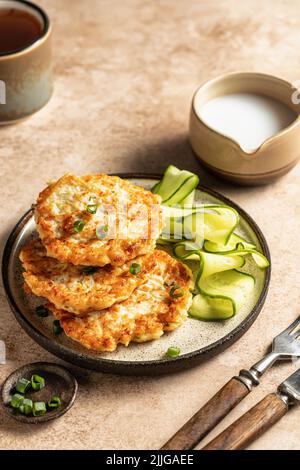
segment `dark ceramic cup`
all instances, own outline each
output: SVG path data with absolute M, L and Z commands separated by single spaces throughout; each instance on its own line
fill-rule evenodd
M 30 2 L 23 0 L 0 0 L 0 9 L 13 9 L 30 15 L 39 22 L 41 33 L 33 42 L 8 53 L 0 53 L 0 124 L 8 124 L 19 121 L 31 115 L 43 107 L 48 101 L 52 95 L 53 85 L 51 61 L 51 26 L 47 14 L 38 6 Z

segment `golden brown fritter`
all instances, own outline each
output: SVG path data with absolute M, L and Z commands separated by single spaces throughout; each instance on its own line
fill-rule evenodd
M 162 224 L 160 207 L 161 197 L 118 177 L 101 174 L 80 177 L 68 174 L 48 186 L 40 193 L 35 210 L 35 216 L 38 232 L 49 256 L 53 257 L 62 262 L 68 262 L 75 265 L 98 266 L 103 266 L 107 264 L 120 265 L 143 254 L 153 251 L 156 241 L 161 231 Z
M 77 266 L 66 263 L 62 263 L 55 259 L 47 256 L 46 251 L 40 240 L 33 240 L 23 247 L 20 254 L 20 259 L 25 270 L 23 274 L 26 284 L 35 295 L 45 297 L 59 309 L 64 309 L 77 315 L 83 315 L 94 310 L 100 310 L 109 307 L 115 303 L 127 299 L 138 285 L 146 282 L 147 274 L 155 266 L 155 258 L 150 254 L 139 257 L 120 266 L 114 266 L 108 265 L 102 268 L 98 267 Z M 130 268 L 133 262 L 140 266 L 140 272 L 132 275 Z
M 54 315 L 58 319 L 67 336 L 80 343 L 86 348 L 98 351 L 114 351 L 119 343 L 127 346 L 131 342 L 143 342 L 159 338 L 164 332 L 176 329 L 183 323 L 187 316 L 187 312 L 191 302 L 192 275 L 189 269 L 163 251 L 155 250 L 152 256 L 155 260 L 155 266 L 148 273 L 147 281 L 135 289 L 128 299 L 105 310 L 92 312 L 84 317 L 75 317 L 65 311 L 56 309 L 53 305 L 47 305 Z

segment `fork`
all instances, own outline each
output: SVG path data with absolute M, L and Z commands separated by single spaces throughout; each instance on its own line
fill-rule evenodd
M 240 371 L 239 375 L 233 377 L 175 434 L 164 445 L 161 450 L 185 450 L 192 449 L 235 407 L 252 391 L 253 387 L 259 385 L 261 376 L 278 360 L 289 360 L 300 357 L 300 341 L 296 341 L 300 335 L 300 328 L 296 329 L 300 324 L 300 315 L 296 320 L 289 325 L 286 329 L 273 339 L 271 352 L 262 359 L 256 363 L 248 370 L 244 369 Z

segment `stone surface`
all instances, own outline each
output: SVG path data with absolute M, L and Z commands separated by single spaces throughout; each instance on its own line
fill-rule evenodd
M 270 246 L 273 264 L 273 274 L 269 294 L 261 315 L 245 336 L 224 353 L 196 368 L 173 376 L 154 378 L 134 378 L 118 377 L 71 368 L 79 378 L 80 390 L 74 407 L 62 418 L 46 425 L 35 427 L 19 424 L 0 412 L 0 447 L 6 449 L 105 449 L 157 449 L 223 384 L 241 368 L 249 366 L 263 355 L 271 338 L 300 313 L 298 281 L 300 276 L 299 243 L 300 220 L 299 191 L 300 166 L 272 185 L 259 188 L 238 188 L 222 182 L 204 172 L 194 157 L 187 142 L 187 120 L 192 94 L 200 83 L 223 72 L 239 70 L 269 72 L 291 80 L 300 79 L 300 61 L 298 47 L 300 37 L 299 2 L 280 0 L 209 0 L 194 2 L 165 0 L 150 2 L 139 0 L 72 0 L 72 8 L 68 0 L 40 0 L 51 16 L 54 27 L 55 93 L 48 106 L 31 118 L 21 124 L 0 129 L 1 246 L 17 220 L 28 208 L 47 181 L 68 171 L 81 173 L 135 171 L 162 172 L 169 162 L 194 171 L 200 175 L 202 182 L 230 197 L 247 210 L 262 228 Z M 5 340 L 7 348 L 7 363 L 0 366 L 0 381 L 16 368 L 28 362 L 40 360 L 60 361 L 33 342 L 16 322 L 8 306 L 1 285 L 0 314 L 0 338 Z M 295 409 L 252 445 L 250 449 L 300 449 L 299 409 Z M 219 427 L 214 434 L 277 386 L 296 366 L 291 364 L 282 364 L 268 373 L 259 387 Z

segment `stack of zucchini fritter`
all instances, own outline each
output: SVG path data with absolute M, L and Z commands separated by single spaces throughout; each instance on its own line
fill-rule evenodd
M 163 251 L 155 249 L 156 240 L 161 232 L 162 222 L 159 196 L 120 178 L 102 174 L 80 177 L 68 174 L 47 187 L 39 196 L 35 210 L 37 229 L 40 238 L 29 242 L 22 250 L 20 256 L 23 265 L 26 288 L 36 295 L 48 299 L 46 306 L 54 315 L 67 335 L 87 348 L 100 351 L 114 351 L 118 344 L 128 345 L 131 341 L 142 342 L 158 338 L 166 331 L 174 330 L 185 320 L 191 300 L 192 277 L 188 268 Z

